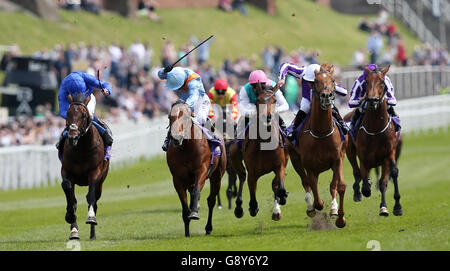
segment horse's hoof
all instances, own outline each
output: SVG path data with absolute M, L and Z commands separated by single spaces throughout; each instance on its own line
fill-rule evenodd
M 72 240 L 76 240 L 80 239 L 80 237 L 77 229 L 75 228 L 73 228 L 70 234 L 69 239 Z
M 396 216 L 402 216 L 403 214 L 402 208 L 401 207 L 399 208 L 395 208 L 394 206 L 393 214 Z
M 344 217 L 336 219 L 335 225 L 339 228 L 344 228 L 346 225 L 346 221 Z
M 212 231 L 212 226 L 206 226 L 205 229 L 205 233 L 206 235 L 210 235 Z
M 354 202 L 358 202 L 362 201 L 362 194 L 360 193 L 356 194 L 358 193 L 354 193 L 354 194 L 353 198 Z
M 281 218 L 281 213 L 273 213 L 272 216 L 272 220 L 277 221 L 279 221 Z
M 307 210 L 306 212 L 308 216 L 308 217 L 312 218 L 315 217 L 316 213 L 316 211 L 314 210 Z
M 193 211 L 193 213 L 192 211 L 188 217 L 190 220 L 199 220 L 200 218 L 198 213 Z
M 242 218 L 244 214 L 243 209 L 240 207 L 236 207 L 234 211 L 235 216 L 238 218 Z
M 330 216 L 338 216 L 338 210 L 336 209 L 331 209 L 330 212 Z
M 385 217 L 389 216 L 389 213 L 387 208 L 386 207 L 382 207 L 381 206 L 379 215 L 381 216 L 385 216 Z
M 366 196 L 367 198 L 371 196 L 371 189 L 370 188 L 366 190 L 362 189 L 362 191 L 361 191 L 365 198 Z
M 90 236 L 90 240 L 96 240 L 96 236 L 94 235 L 95 236 Z
M 96 217 L 94 216 L 88 216 L 87 221 L 86 219 L 86 224 L 97 225 Z
M 259 211 L 259 208 L 253 209 L 249 208 L 250 215 L 253 217 L 255 217 Z

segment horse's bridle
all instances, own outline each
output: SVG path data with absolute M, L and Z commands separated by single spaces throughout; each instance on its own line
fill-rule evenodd
M 334 79 L 333 81 L 333 88 L 331 89 L 327 86 L 326 86 L 321 90 L 329 90 L 332 92 L 328 93 L 322 93 L 316 89 L 316 82 L 313 83 L 313 94 L 318 96 L 321 109 L 326 110 L 332 105 L 334 104 L 335 98 L 335 88 Z M 317 75 L 324 73 L 327 73 L 331 75 L 328 71 L 320 71 Z
M 86 129 L 82 131 L 82 127 L 78 127 L 75 123 L 69 124 L 71 125 L 66 125 L 66 128 L 69 130 L 78 130 L 80 134 L 79 133 L 79 137 L 81 137 L 85 135 L 88 132 L 92 125 L 93 120 L 92 119 L 90 116 L 89 111 L 87 107 L 84 103 L 80 102 L 72 102 L 69 107 L 69 110 L 72 105 L 79 105 L 85 108 L 87 112 L 88 119 L 90 119 Z

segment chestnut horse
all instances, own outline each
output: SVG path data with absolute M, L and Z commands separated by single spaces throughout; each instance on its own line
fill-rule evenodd
M 173 105 L 169 116 L 171 133 L 170 142 L 166 157 L 169 168 L 173 177 L 173 183 L 179 197 L 182 207 L 182 216 L 185 228 L 185 236 L 189 238 L 190 234 L 189 226 L 190 220 L 197 220 L 200 218 L 198 212 L 198 204 L 200 197 L 200 193 L 204 186 L 206 179 L 210 178 L 210 193 L 207 199 L 209 211 L 207 224 L 205 228 L 207 236 L 212 232 L 212 217 L 213 211 L 220 188 L 221 180 L 226 168 L 226 154 L 223 142 L 220 148 L 221 152 L 220 156 L 216 156 L 211 163 L 211 153 L 207 139 L 200 128 L 194 124 L 189 110 L 189 106 L 183 102 L 179 101 Z M 187 194 L 188 190 L 190 194 L 190 203 L 188 207 Z
M 248 173 L 248 184 L 250 195 L 249 211 L 251 216 L 256 216 L 259 210 L 256 198 L 257 182 L 260 177 L 270 172 L 274 172 L 275 176 L 272 182 L 272 189 L 274 193 L 274 207 L 272 215 L 272 219 L 277 221 L 281 219 L 281 212 L 280 205 L 286 205 L 287 193 L 284 186 L 285 174 L 285 168 L 289 159 L 289 155 L 283 145 L 284 140 L 280 132 L 278 123 L 275 118 L 276 98 L 275 93 L 276 89 L 272 90 L 258 84 L 257 102 L 256 104 L 257 110 L 256 117 L 245 134 L 245 138 L 242 143 L 242 150 L 240 150 L 236 143 L 232 145 L 230 150 L 232 166 L 236 171 L 240 181 L 237 199 L 236 198 L 235 216 L 240 219 L 243 215 L 242 202 L 242 191 L 246 176 L 246 168 Z M 267 134 L 263 136 L 261 130 L 266 130 Z M 246 167 L 241 163 L 243 159 Z
M 370 197 L 371 193 L 371 183 L 369 179 L 369 174 L 371 169 L 380 166 L 382 167 L 381 177 L 378 182 L 379 188 L 381 193 L 380 216 L 388 216 L 389 214 L 386 203 L 385 197 L 389 176 L 393 181 L 395 190 L 394 195 L 395 203 L 393 212 L 397 217 L 403 214 L 400 202 L 400 195 L 398 187 L 398 169 L 396 163 L 400 149 L 399 138 L 397 138 L 393 121 L 388 112 L 388 107 L 386 99 L 386 92 L 384 84 L 384 78 L 389 69 L 389 66 L 384 69 L 372 71 L 366 68 L 368 75 L 366 79 L 367 84 L 365 97 L 362 99 L 366 104 L 365 113 L 356 136 L 356 141 L 349 135 L 349 145 L 347 149 L 347 156 L 353 169 L 353 173 L 355 180 L 353 187 L 354 191 L 354 200 L 359 201 L 362 199 L 361 192 L 365 197 Z M 360 193 L 359 182 L 363 181 L 362 189 Z M 359 168 L 356 158 L 357 156 L 360 163 Z
M 64 143 L 61 172 L 62 178 L 62 187 L 66 197 L 67 203 L 65 219 L 71 226 L 70 239 L 79 239 L 78 226 L 76 222 L 76 217 L 77 201 L 75 197 L 75 185 L 84 186 L 88 186 L 89 188 L 86 198 L 88 203 L 88 217 L 86 223 L 91 225 L 90 239 L 95 239 L 95 227 L 97 224 L 96 216 L 97 210 L 97 202 L 101 196 L 103 183 L 107 175 L 109 168 L 109 159 L 104 160 L 104 144 L 102 138 L 97 130 L 92 125 L 92 119 L 89 113 L 87 106 L 90 100 L 90 95 L 85 99 L 84 93 L 73 97 L 69 94 L 68 98 L 70 105 L 67 114 L 66 124 L 68 131 L 67 139 Z
M 343 168 L 346 145 L 346 140 L 342 141 L 340 133 L 338 128 L 332 117 L 332 105 L 334 101 L 335 93 L 335 81 L 333 77 L 334 67 L 328 64 L 322 64 L 320 70 L 315 72 L 315 81 L 311 84 L 312 92 L 311 110 L 310 115 L 306 118 L 302 127 L 298 135 L 298 143 L 296 146 L 289 144 L 289 151 L 293 167 L 300 176 L 306 193 L 305 198 L 307 205 L 307 215 L 311 217 L 315 216 L 317 210 L 319 211 L 323 209 L 323 202 L 319 197 L 318 180 L 319 174 L 331 168 L 333 172 L 332 181 L 330 185 L 330 193 L 332 197 L 330 215 L 334 216 L 338 216 L 335 223 L 337 227 L 342 228 L 346 225 L 346 221 L 344 217 L 344 197 L 346 186 L 343 176 Z M 339 205 L 336 200 L 337 193 L 339 193 L 340 200 Z M 314 197 L 314 202 L 312 202 L 311 189 Z

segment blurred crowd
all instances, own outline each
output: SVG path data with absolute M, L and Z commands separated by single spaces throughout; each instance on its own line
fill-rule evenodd
M 99 93 L 95 93 L 97 100 L 96 115 L 110 123 L 118 123 L 128 120 L 136 120 L 168 114 L 172 103 L 176 100 L 176 96 L 165 88 L 165 81 L 161 81 L 157 75 L 159 69 L 172 63 L 200 43 L 196 36 L 192 36 L 187 42 L 177 46 L 170 40 L 166 40 L 160 52 L 160 61 L 155 62 L 155 53 L 150 43 L 137 40 L 127 47 L 117 42 L 110 44 L 103 43 L 99 44 L 71 43 L 65 45 L 57 44 L 51 49 L 44 48 L 33 53 L 33 57 L 50 60 L 59 85 L 66 75 L 73 71 L 84 71 L 93 75 L 99 70 L 101 79 L 110 82 L 113 88 L 112 94 L 106 98 Z M 319 62 L 318 53 L 312 49 L 308 51 L 301 48 L 287 54 L 279 45 L 267 46 L 260 55 L 240 56 L 235 59 L 227 58 L 216 69 L 211 63 L 209 50 L 215 39 L 211 39 L 178 63 L 179 66 L 187 67 L 200 74 L 206 91 L 212 87 L 216 79 L 225 79 L 233 89 L 239 90 L 252 70 L 262 65 L 271 79 L 276 80 L 278 69 L 281 63 L 288 61 L 300 65 Z M 47 144 L 56 142 L 65 124 L 64 120 L 57 115 L 56 110 L 49 104 L 37 108 L 35 116 L 31 119 L 14 119 L 8 124 L 0 126 L 1 136 L 0 146 L 9 146 L 27 144 Z M 297 80 L 288 80 L 285 87 L 286 97 L 292 108 L 297 108 L 299 104 L 298 94 L 299 90 Z M 12 56 L 21 55 L 19 46 L 14 46 L 14 51 L 5 54 L 2 58 L 2 67 L 6 68 L 8 59 Z
M 434 48 L 428 44 L 421 46 L 416 46 L 413 53 L 409 57 L 402 37 L 398 31 L 396 26 L 393 22 L 389 21 L 389 13 L 383 8 L 375 19 L 370 20 L 365 16 L 361 21 L 358 28 L 362 31 L 370 33 L 366 43 L 366 48 L 359 48 L 353 53 L 352 65 L 357 68 L 362 69 L 366 64 L 375 63 L 385 65 L 407 66 L 418 65 L 450 65 L 450 59 L 448 51 L 446 47 Z

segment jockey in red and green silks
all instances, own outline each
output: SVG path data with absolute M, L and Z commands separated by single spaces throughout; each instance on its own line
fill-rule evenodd
M 70 106 L 68 99 L 69 94 L 73 97 L 79 94 L 83 94 L 85 97 L 92 96 L 87 106 L 90 115 L 92 119 L 92 123 L 98 130 L 103 139 L 105 147 L 105 160 L 110 158 L 109 152 L 113 142 L 111 131 L 107 125 L 96 117 L 94 113 L 96 104 L 95 96 L 92 94 L 94 89 L 104 89 L 102 91 L 105 96 L 109 96 L 111 93 L 111 87 L 109 83 L 104 81 L 101 81 L 89 74 L 82 72 L 72 72 L 64 78 L 61 84 L 58 96 L 60 113 L 60 116 L 65 119 L 67 118 L 67 112 Z M 67 131 L 65 128 L 57 145 L 57 146 L 61 158 L 65 138 L 67 135 Z
M 356 79 L 353 85 L 350 95 L 350 99 L 348 103 L 350 108 L 357 108 L 353 114 L 351 122 L 350 127 L 353 128 L 357 120 L 361 114 L 364 110 L 365 104 L 361 99 L 366 93 L 366 89 L 367 85 L 366 80 L 368 73 L 364 70 L 363 74 Z M 384 79 L 384 84 L 386 92 L 386 96 L 388 107 L 388 111 L 391 116 L 397 116 L 393 108 L 397 103 L 394 93 L 394 88 L 390 78 L 386 75 Z M 365 67 L 372 71 L 380 69 L 376 64 L 369 64 Z

